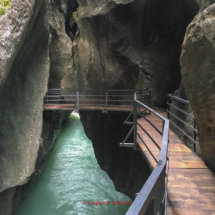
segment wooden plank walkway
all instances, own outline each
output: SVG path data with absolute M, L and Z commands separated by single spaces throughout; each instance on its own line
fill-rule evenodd
M 76 105 L 72 104 L 45 104 L 44 106 L 44 110 L 76 110 Z M 80 103 L 79 110 L 96 111 L 103 111 L 105 110 L 105 106 L 103 105 L 99 106 L 89 106 L 81 105 Z M 133 110 L 133 106 L 123 106 L 125 107 L 119 106 L 120 107 L 115 106 L 111 107 L 109 106 L 107 109 L 107 111 L 116 111 L 125 112 L 129 112 Z M 141 111 L 143 111 L 146 109 L 142 108 L 141 107 Z
M 215 215 L 215 175 L 200 158 L 187 147 L 181 141 L 170 129 L 169 134 L 170 150 L 169 154 L 170 160 L 169 166 L 168 189 L 168 196 L 167 215 Z M 146 120 L 142 119 L 138 119 L 138 123 L 154 138 L 160 147 L 162 137 Z M 158 159 L 159 155 L 159 150 L 148 136 L 143 132 L 138 125 L 137 131 L 141 137 L 145 142 L 152 152 L 154 156 Z M 141 149 L 143 154 L 146 158 L 148 160 L 149 164 L 152 169 L 157 165 L 153 158 L 150 154 L 147 149 L 138 136 L 137 137 L 137 141 Z M 153 114 L 146 116 L 161 132 L 162 126 L 162 121 L 157 117 Z M 157 112 L 166 117 L 165 111 L 157 110 Z

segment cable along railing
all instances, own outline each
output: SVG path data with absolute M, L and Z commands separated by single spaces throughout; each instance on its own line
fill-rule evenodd
M 49 89 L 45 96 L 44 103 L 46 105 L 63 105 L 74 106 L 74 108 L 78 113 L 80 109 L 94 107 L 98 107 L 103 108 L 103 112 L 107 112 L 109 108 L 110 109 L 115 107 L 116 108 L 123 110 L 123 108 L 133 108 L 134 92 L 138 92 L 138 99 L 149 105 L 151 101 L 151 91 L 147 89 L 141 90 L 134 90 L 136 89 L 130 90 L 69 90 L 53 89 Z
M 164 117 L 152 109 L 148 106 L 137 99 L 138 93 L 137 91 L 134 95 L 134 106 L 133 110 L 125 121 L 124 124 L 133 124 L 127 136 L 120 145 L 122 147 L 133 147 L 137 150 L 139 148 L 137 141 L 137 136 L 141 140 L 147 149 L 154 159 L 157 164 L 148 179 L 145 183 L 141 190 L 138 194 L 129 210 L 127 211 L 126 215 L 135 215 L 146 214 L 153 215 L 166 214 L 167 198 L 167 188 L 168 176 L 169 164 L 168 160 L 169 144 L 169 120 Z M 161 146 L 157 143 L 149 133 L 141 125 L 138 121 L 139 117 L 147 121 L 158 133 L 162 138 L 161 142 Z M 147 144 L 143 139 L 137 130 L 138 127 L 151 139 L 160 152 L 158 161 L 151 151 Z M 147 119 L 147 114 L 153 114 L 162 121 L 162 130 L 156 127 L 151 121 Z M 134 138 L 134 143 L 126 143 L 129 137 L 133 132 Z M 151 201 L 153 201 L 153 208 L 150 212 L 148 209 Z M 131 115 L 133 115 L 133 123 L 128 121 Z M 140 111 L 141 107 L 145 109 L 145 112 Z
M 195 153 L 199 155 L 200 153 L 199 144 L 197 140 L 198 132 L 196 123 L 196 119 L 194 115 L 185 110 L 186 109 L 188 109 L 189 105 L 189 101 L 188 101 L 172 95 L 173 94 L 168 94 L 167 97 L 167 115 L 170 121 L 170 125 L 171 125 L 181 133 L 189 140 L 192 145 L 193 146 L 191 146 L 183 140 L 182 141 L 192 149 Z M 180 103 L 181 104 L 183 104 L 187 107 L 183 109 L 175 105 L 174 104 L 172 101 L 176 101 Z M 184 126 L 177 125 L 175 124 L 177 123 L 182 125 Z M 191 130 L 190 131 L 188 134 L 187 130 Z M 192 121 L 190 123 L 186 122 L 188 121 Z

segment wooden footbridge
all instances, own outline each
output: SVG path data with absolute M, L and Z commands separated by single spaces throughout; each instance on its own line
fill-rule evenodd
M 124 123 L 131 126 L 131 130 L 120 145 L 122 147 L 133 147 L 134 150 L 140 150 L 150 167 L 152 172 L 145 184 L 138 194 L 132 205 L 126 214 L 129 215 L 135 215 L 139 214 L 154 215 L 164 214 L 171 215 L 215 215 L 215 174 L 210 170 L 201 157 L 194 153 L 196 143 L 197 145 L 196 137 L 198 133 L 196 126 L 186 125 L 191 127 L 194 133 L 193 138 L 175 124 L 167 119 L 167 113 L 163 110 L 150 108 L 150 90 L 145 90 L 135 91 L 131 90 L 121 91 L 81 91 L 63 92 L 59 90 L 49 90 L 45 99 L 44 110 L 100 110 L 106 113 L 109 111 L 131 111 Z M 194 147 L 191 149 L 184 145 L 182 141 L 169 128 L 169 122 L 173 126 L 177 128 L 193 143 Z M 188 104 L 189 102 L 173 96 L 169 95 L 168 107 L 175 109 L 186 115 L 191 117 L 195 121 L 195 117 L 188 113 L 171 104 L 170 99 L 179 101 Z M 179 118 L 168 109 L 168 115 L 172 115 L 176 119 L 185 124 L 188 124 Z M 131 134 L 134 140 L 131 144 L 126 142 Z

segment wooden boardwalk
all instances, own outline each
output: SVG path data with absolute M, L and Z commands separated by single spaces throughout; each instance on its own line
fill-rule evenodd
M 45 104 L 44 106 L 44 110 L 76 110 L 76 105 L 72 104 Z M 107 109 L 107 111 L 116 111 L 125 112 L 129 112 L 133 110 L 133 106 L 115 106 L 112 107 L 108 106 Z M 105 109 L 104 105 L 96 106 L 90 106 L 80 105 L 79 108 L 79 110 L 96 111 L 104 111 Z M 142 108 L 141 107 L 141 111 L 143 111 L 146 109 Z
M 169 134 L 170 149 L 169 152 L 170 161 L 169 166 L 168 189 L 168 196 L 167 215 L 215 215 L 215 174 L 210 170 L 202 159 L 201 159 L 187 147 L 181 141 L 170 129 Z M 138 119 L 138 123 L 150 134 L 159 145 L 161 145 L 161 135 L 145 120 L 142 118 Z M 159 155 L 159 150 L 148 136 L 143 132 L 138 125 L 137 131 L 141 137 L 145 142 L 152 152 L 154 156 L 158 159 Z M 137 137 L 137 141 L 141 149 L 143 154 L 147 159 L 152 170 L 156 165 L 156 163 L 141 140 Z M 162 121 L 154 115 L 152 114 L 147 116 L 147 117 L 157 128 L 162 129 Z M 157 110 L 157 112 L 166 117 L 165 111 Z

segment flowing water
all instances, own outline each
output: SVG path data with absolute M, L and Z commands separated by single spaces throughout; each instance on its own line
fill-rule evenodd
M 86 136 L 82 124 L 78 118 L 71 115 L 69 119 L 63 124 L 61 133 L 58 138 L 57 143 L 49 158 L 46 168 L 37 181 L 32 187 L 28 195 L 20 205 L 15 215 L 118 215 L 125 214 L 130 205 L 122 205 L 116 202 L 118 201 L 122 202 L 131 201 L 128 197 L 116 191 L 112 182 L 106 173 L 100 169 L 95 156 L 91 141 Z M 107 205 L 95 205 L 97 201 L 103 202 Z

